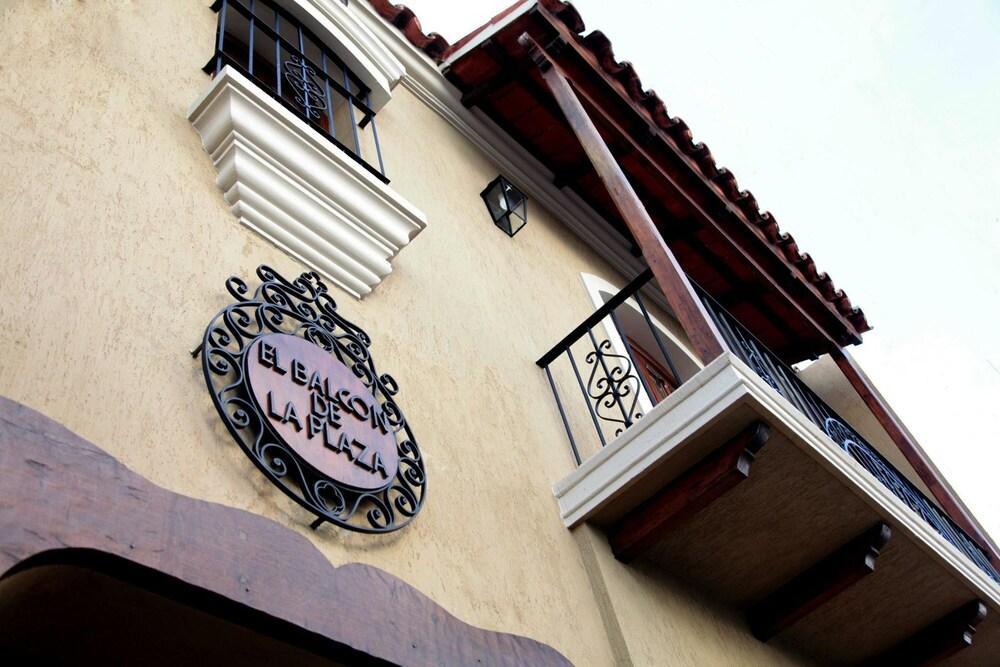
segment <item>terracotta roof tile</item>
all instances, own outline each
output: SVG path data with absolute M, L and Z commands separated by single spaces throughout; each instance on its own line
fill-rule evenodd
M 611 42 L 603 32 L 596 30 L 584 35 L 585 25 L 575 7 L 562 0 L 538 0 L 539 4 L 556 17 L 576 35 L 576 39 L 591 52 L 605 73 L 620 85 L 629 98 L 645 111 L 653 123 L 663 130 L 681 152 L 691 158 L 704 178 L 715 184 L 723 195 L 742 215 L 747 223 L 760 229 L 767 241 L 777 247 L 788 263 L 846 318 L 859 333 L 871 329 L 862 310 L 853 306 L 847 296 L 835 287 L 827 274 L 818 271 L 813 260 L 808 254 L 800 252 L 794 238 L 781 230 L 772 214 L 761 210 L 753 194 L 747 190 L 741 190 L 734 175 L 727 169 L 718 165 L 706 144 L 694 141 L 690 128 L 681 118 L 670 116 L 663 102 L 653 90 L 645 90 L 631 62 L 620 62 L 615 58 Z M 452 49 L 445 39 L 436 33 L 424 34 L 419 22 L 411 10 L 402 5 L 395 5 L 385 0 L 368 0 L 379 14 L 402 31 L 411 43 L 440 64 Z M 467 36 L 457 44 L 468 42 Z M 512 6 L 498 16 L 511 11 Z
M 422 29 L 419 20 L 411 9 L 401 4 L 397 5 L 385 0 L 369 0 L 374 9 L 385 19 L 402 32 L 413 45 L 425 53 L 436 62 L 441 62 L 449 47 L 449 43 L 440 35 L 436 33 L 425 34 Z

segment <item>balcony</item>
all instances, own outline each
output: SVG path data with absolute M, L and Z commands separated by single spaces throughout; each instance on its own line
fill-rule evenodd
M 754 635 L 825 663 L 908 664 L 912 661 L 983 664 L 1000 653 L 1000 578 L 986 551 L 800 379 L 798 374 L 701 289 L 697 291 L 729 351 L 702 368 L 687 352 L 646 272 L 616 293 L 538 361 L 550 384 L 577 468 L 554 487 L 564 523 L 572 528 L 586 521 L 606 532 L 612 553 L 622 562 L 648 561 L 689 582 L 714 599 L 742 610 Z

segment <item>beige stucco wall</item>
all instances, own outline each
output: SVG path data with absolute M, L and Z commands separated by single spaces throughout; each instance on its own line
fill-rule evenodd
M 0 13 L 0 193 L 4 242 L 0 251 L 0 334 L 6 346 L 0 369 L 0 394 L 34 407 L 100 446 L 150 480 L 177 492 L 261 513 L 308 536 L 334 564 L 360 560 L 385 569 L 416 586 L 468 623 L 532 636 L 552 645 L 580 665 L 612 665 L 616 655 L 591 580 L 605 576 L 635 664 L 762 664 L 779 660 L 775 651 L 750 639 L 739 619 L 714 613 L 693 597 L 586 549 L 560 522 L 550 486 L 573 465 L 547 383 L 532 361 L 593 309 L 578 276 L 585 271 L 621 283 L 603 262 L 538 206 L 532 206 L 528 227 L 512 241 L 489 224 L 478 192 L 498 171 L 489 160 L 401 86 L 378 120 L 391 185 L 427 214 L 429 226 L 395 261 L 393 274 L 363 303 L 338 294 L 342 312 L 372 333 L 375 358 L 401 383 L 400 401 L 422 447 L 429 472 L 429 500 L 413 526 L 389 536 L 363 536 L 326 527 L 314 533 L 307 528 L 310 517 L 270 485 L 230 440 L 212 406 L 197 362 L 189 355 L 211 317 L 228 302 L 224 279 L 234 273 L 249 279 L 262 262 L 291 277 L 305 269 L 235 221 L 215 184 L 215 172 L 186 116 L 189 105 L 210 82 L 200 69 L 211 53 L 216 18 L 204 2 L 81 3 L 21 1 L 4 3 Z

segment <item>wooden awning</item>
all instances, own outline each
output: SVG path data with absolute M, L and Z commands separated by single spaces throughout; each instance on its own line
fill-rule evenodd
M 567 659 L 548 645 L 520 636 L 481 629 L 465 624 L 412 586 L 388 573 L 360 562 L 334 566 L 302 533 L 250 512 L 172 493 L 136 474 L 103 450 L 36 411 L 0 395 L 0 623 L 0 651 L 30 663 L 133 663 L 136 655 L 145 655 L 147 664 L 177 664 L 176 656 L 202 655 L 207 630 L 234 664 L 521 665 L 569 666 Z M 121 608 L 122 599 L 160 634 L 145 645 L 107 625 L 128 611 Z M 113 641 L 66 642 L 81 635 L 81 629 L 108 632 Z M 102 595 L 99 619 L 86 617 L 94 611 L 80 591 Z M 156 620 L 176 624 L 194 619 L 200 630 L 157 627 Z M 44 619 L 44 632 L 39 633 L 36 618 Z M 47 637 L 51 645 L 36 642 L 39 636 Z M 122 585 L 107 586 L 109 576 Z
M 685 121 L 668 115 L 661 99 L 643 88 L 631 65 L 615 61 L 609 40 L 598 30 L 583 36 L 584 25 L 573 7 L 558 0 L 525 1 L 512 6 L 451 47 L 438 35 L 425 36 L 411 11 L 380 0 L 371 3 L 414 44 L 440 63 L 447 78 L 461 91 L 463 104 L 479 109 L 549 169 L 557 186 L 571 189 L 601 214 L 617 232 L 634 244 L 609 195 L 517 39 L 524 32 L 542 47 L 563 71 L 684 270 L 789 363 L 825 353 L 833 347 L 859 343 L 861 334 L 870 328 L 864 316 L 806 254 L 801 254 L 793 237 L 780 231 L 773 215 L 760 210 L 752 194 L 740 189 L 730 171 L 718 167 L 706 145 L 694 141 Z

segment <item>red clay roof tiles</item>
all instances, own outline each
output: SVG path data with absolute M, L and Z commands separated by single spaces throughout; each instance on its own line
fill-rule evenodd
M 628 97 L 645 112 L 653 123 L 667 134 L 680 151 L 692 159 L 703 177 L 717 186 L 725 198 L 740 211 L 746 223 L 760 229 L 767 241 L 779 249 L 787 262 L 848 320 L 859 334 L 871 329 L 862 310 L 854 306 L 843 291 L 835 288 L 828 274 L 818 271 L 810 254 L 800 252 L 792 235 L 781 231 L 772 213 L 761 210 L 753 194 L 747 190 L 741 190 L 734 176 L 728 169 L 718 166 L 707 145 L 694 141 L 691 130 L 682 118 L 670 116 L 663 102 L 653 90 L 645 90 L 632 64 L 616 60 L 610 40 L 599 29 L 584 35 L 585 26 L 579 14 L 571 4 L 560 0 L 537 0 L 538 4 L 555 16 L 573 32 L 577 41 L 590 51 L 606 74 L 621 85 Z M 399 29 L 412 44 L 440 64 L 456 47 L 469 41 L 481 27 L 452 46 L 437 33 L 425 34 L 413 12 L 405 6 L 393 4 L 387 0 L 368 0 L 379 14 Z M 499 18 L 524 2 L 517 2 L 493 18 Z

